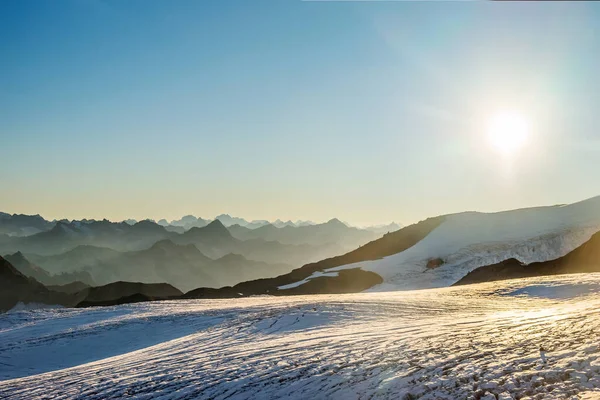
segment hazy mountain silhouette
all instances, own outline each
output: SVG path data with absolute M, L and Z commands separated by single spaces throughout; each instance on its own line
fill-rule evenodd
M 211 222 L 189 215 L 176 222 L 183 226 L 171 225 L 162 220 L 157 223 L 151 220 L 116 222 L 105 220 L 58 221 L 50 223 L 39 216 L 21 219 L 48 226 L 47 230 L 24 237 L 0 235 L 0 252 L 21 255 L 13 262 L 24 271 L 46 285 L 59 286 L 78 281 L 86 285 L 105 284 L 117 281 L 136 281 L 150 283 L 166 282 L 185 290 L 200 287 L 217 287 L 234 284 L 247 280 L 271 277 L 288 272 L 294 267 L 338 254 L 371 240 L 378 235 L 366 230 L 349 227 L 336 219 L 322 224 L 295 227 L 288 220 L 281 229 L 264 221 L 247 222 L 243 219 L 223 214 Z M 260 225 L 255 230 L 237 225 L 229 228 L 239 237 L 233 236 L 222 220 L 227 223 L 238 222 Z
M 179 220 L 174 220 L 169 223 L 165 224 L 161 223 L 161 221 L 167 222 L 164 220 L 159 221 L 159 223 L 167 228 L 167 225 L 179 227 L 183 228 L 184 230 L 188 230 L 194 227 L 203 227 L 209 224 L 211 221 L 207 220 L 193 216 L 194 215 L 188 215 L 183 217 Z
M 168 231 L 163 227 L 151 221 L 141 221 L 133 225 L 125 223 L 114 223 L 107 220 L 84 223 L 77 221 L 69 223 L 57 222 L 52 229 L 29 236 L 11 238 L 0 240 L 0 252 L 20 251 L 26 254 L 31 253 L 43 255 L 59 254 L 72 249 L 80 245 L 91 245 L 110 248 L 121 251 L 142 249 L 150 246 L 157 241 L 177 234 Z
M 54 222 L 47 221 L 39 215 L 10 214 L 4 213 L 0 213 L 0 233 L 7 234 L 13 236 L 25 236 L 41 232 L 52 228 Z
M 80 270 L 86 266 L 93 266 L 110 260 L 118 257 L 122 254 L 115 250 L 107 248 L 88 245 L 80 245 L 64 253 L 47 256 L 42 256 L 34 254 L 27 254 L 26 257 L 38 265 L 43 265 L 44 270 L 55 274 Z
M 387 224 L 370 226 L 363 228 L 366 230 L 379 234 L 384 234 L 394 232 L 402 228 L 404 226 L 397 223 L 393 222 L 389 224 Z
M 265 239 L 258 237 L 244 241 L 233 237 L 220 220 L 216 220 L 201 228 L 194 227 L 183 233 L 172 232 L 154 222 L 146 220 L 130 225 L 124 222 L 116 223 L 104 220 L 85 223 L 78 221 L 68 223 L 58 222 L 49 230 L 25 237 L 10 237 L 0 234 L 0 253 L 12 253 L 18 251 L 28 255 L 35 255 L 32 259 L 35 263 L 42 264 L 34 257 L 41 256 L 59 255 L 81 246 L 103 247 L 122 252 L 144 250 L 161 240 L 169 239 L 178 244 L 194 244 L 206 255 L 214 259 L 222 257 L 230 253 L 240 254 L 249 259 L 271 263 L 282 263 L 293 265 L 299 265 L 344 252 L 350 246 L 367 241 L 366 236 L 372 234 L 339 224 L 340 229 L 329 232 L 330 226 L 339 225 L 334 223 L 321 224 L 324 233 L 306 231 L 297 233 L 282 231 L 282 234 L 290 236 L 290 243 L 295 236 L 312 235 L 311 244 L 294 245 L 278 243 L 276 233 Z M 310 227 L 294 228 L 289 227 L 284 229 L 307 229 Z M 49 272 L 60 272 L 56 269 L 49 269 Z
M 379 237 L 377 233 L 352 227 L 349 227 L 337 219 L 333 219 L 325 223 L 313 225 L 302 226 L 298 227 L 289 225 L 284 225 L 280 227 L 270 224 L 254 229 L 250 229 L 237 225 L 233 225 L 229 229 L 233 236 L 241 240 L 256 239 L 262 239 L 272 241 L 276 240 L 284 244 L 298 244 L 319 245 L 328 243 L 333 244 L 338 244 L 342 251 L 355 248 Z
M 210 258 L 216 259 L 231 253 L 240 254 L 248 259 L 270 263 L 284 263 L 290 265 L 301 265 L 309 261 L 315 260 L 344 251 L 342 247 L 336 243 L 316 245 L 297 245 L 283 244 L 275 240 L 268 240 L 261 238 L 250 238 L 243 240 L 235 238 L 219 219 L 202 228 L 193 228 L 181 235 L 171 238 L 177 244 L 194 244 L 199 250 Z
M 201 286 L 218 287 L 238 283 L 244 280 L 273 276 L 290 271 L 293 267 L 283 263 L 270 264 L 258 261 L 248 260 L 241 256 L 225 255 L 216 260 L 205 256 L 193 243 L 177 244 L 169 239 L 164 239 L 143 250 L 128 252 L 118 252 L 110 249 L 91 246 L 79 246 L 63 254 L 50 256 L 28 255 L 37 264 L 49 271 L 75 274 L 80 270 L 91 276 L 94 282 L 102 285 L 117 281 L 131 281 L 151 283 L 167 282 L 185 291 Z M 207 246 L 225 246 L 221 240 L 230 240 L 233 248 L 240 247 L 238 242 L 228 232 L 219 221 L 204 228 L 194 228 L 187 232 L 187 238 Z
M 28 277 L 32 278 L 45 285 L 63 285 L 78 281 L 86 285 L 93 285 L 95 284 L 90 274 L 84 271 L 63 272 L 55 275 L 51 274 L 47 271 L 29 261 L 20 251 L 11 255 L 6 255 L 4 258 L 14 266 L 19 272 Z

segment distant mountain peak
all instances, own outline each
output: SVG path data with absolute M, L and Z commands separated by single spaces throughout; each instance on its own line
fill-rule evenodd
M 203 227 L 193 227 L 185 233 L 188 235 L 194 236 L 211 237 L 233 237 L 229 231 L 221 221 L 217 219 L 213 220 L 207 225 Z
M 71 234 L 75 232 L 74 228 L 67 222 L 62 221 L 58 221 L 50 231 L 48 231 L 51 235 L 55 236 L 60 235 L 66 235 Z
M 215 220 L 211 222 L 206 226 L 202 229 L 209 231 L 222 232 L 227 232 L 229 235 L 229 232 L 223 223 L 219 219 L 215 219 Z
M 249 223 L 245 219 L 232 216 L 228 214 L 222 214 L 215 217 L 215 220 L 217 220 L 221 221 L 224 225 L 225 226 L 231 226 L 235 224 L 238 224 L 242 226 L 247 226 Z
M 132 227 L 138 229 L 149 229 L 160 230 L 164 230 L 164 227 L 163 227 L 159 225 L 155 222 L 150 220 L 143 220 L 134 224 Z
M 18 251 L 11 255 L 11 258 L 15 259 L 26 260 L 27 260 L 23 253 L 20 251 Z
M 338 225 L 347 227 L 348 226 L 337 218 L 333 218 L 328 221 L 327 220 L 327 224 L 332 225 Z

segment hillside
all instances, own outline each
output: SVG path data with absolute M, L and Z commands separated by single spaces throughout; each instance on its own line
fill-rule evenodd
M 46 286 L 53 285 L 57 286 L 64 285 L 74 282 L 80 282 L 90 286 L 95 284 L 90 274 L 86 271 L 76 270 L 68 272 L 61 272 L 57 274 L 52 274 L 39 266 L 33 263 L 20 252 L 18 252 L 11 255 L 6 255 L 4 258 L 8 261 L 21 273 L 26 276 L 34 279 Z
M 185 290 L 196 285 L 214 286 L 219 284 L 203 269 L 213 261 L 204 255 L 194 245 L 177 245 L 168 239 L 156 243 L 148 249 L 137 251 L 121 253 L 117 256 L 108 260 L 99 262 L 93 265 L 84 266 L 85 270 L 89 272 L 97 283 L 104 285 L 119 281 L 128 281 L 150 283 L 168 283 Z
M 370 289 L 376 291 L 417 289 L 450 286 L 475 268 L 500 262 L 513 257 L 527 263 L 552 260 L 565 255 L 589 240 L 592 235 L 600 230 L 600 197 L 595 197 L 584 201 L 568 205 L 532 208 L 493 213 L 467 212 L 445 216 L 442 223 L 414 245 L 404 251 L 394 253 L 382 259 L 349 264 L 326 269 L 325 272 L 332 274 L 341 270 L 358 268 L 375 273 L 383 279 L 383 283 Z
M 508 279 L 575 273 L 583 273 L 600 272 L 600 232 L 593 235 L 590 240 L 566 255 L 553 260 L 525 264 L 518 260 L 513 258 L 494 264 L 480 267 L 470 272 L 453 285 L 460 285 Z
M 46 256 L 42 256 L 35 254 L 27 254 L 26 257 L 38 265 L 41 265 L 46 270 L 52 273 L 60 273 L 81 270 L 88 266 L 93 266 L 119 257 L 123 253 L 107 248 L 88 245 L 80 245 L 61 254 Z
M 88 284 L 88 280 L 100 285 L 104 285 L 119 281 L 128 281 L 150 283 L 168 283 L 185 291 L 200 287 L 218 287 L 235 284 L 247 280 L 278 275 L 290 271 L 292 266 L 282 263 L 267 263 L 259 261 L 249 260 L 240 255 L 227 254 L 215 260 L 206 256 L 193 244 L 177 244 L 167 239 L 157 242 L 147 249 L 129 252 L 117 252 L 113 250 L 91 246 L 80 246 L 61 255 L 50 256 L 28 255 L 41 267 L 59 273 L 58 277 L 72 277 L 71 281 L 81 281 L 80 276 L 89 276 L 82 281 Z M 190 232 L 204 245 L 219 243 L 219 235 L 209 232 L 194 232 L 194 227 Z M 69 282 L 64 279 L 58 281 L 48 278 L 50 285 L 63 285 Z M 224 235 L 235 241 L 225 229 Z
M 181 291 L 170 285 L 164 283 L 150 284 L 135 282 L 122 282 L 121 281 L 108 284 L 103 286 L 87 288 L 75 295 L 82 300 L 77 303 L 77 307 L 103 306 L 153 300 L 163 300 L 177 297 L 182 295 Z
M 47 289 L 44 285 L 31 278 L 29 278 L 22 274 L 4 258 L 0 256 L 0 311 L 7 311 L 19 303 L 30 303 L 51 304 L 69 306 L 74 305 L 73 297 L 64 293 L 55 292 Z

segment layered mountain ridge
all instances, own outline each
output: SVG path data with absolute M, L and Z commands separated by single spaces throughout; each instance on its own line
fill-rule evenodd
M 84 268 L 99 285 L 121 280 L 151 283 L 169 282 L 184 291 L 183 298 L 221 298 L 260 295 L 277 295 L 379 291 L 430 288 L 524 276 L 600 271 L 600 196 L 568 205 L 529 208 L 493 213 L 466 212 L 430 218 L 369 241 L 367 231 L 350 227 L 336 219 L 320 224 L 293 227 L 285 224 L 266 224 L 253 230 L 235 223 L 227 228 L 219 218 L 202 227 L 193 227 L 183 233 L 169 232 L 162 226 L 149 221 L 134 224 L 90 223 L 84 227 L 59 221 L 48 231 L 26 237 L 10 237 L 17 242 L 42 238 L 75 244 L 81 235 L 96 227 L 95 237 L 108 241 L 111 236 L 104 231 L 117 232 L 118 241 L 127 241 L 131 234 L 139 243 L 160 237 L 146 247 L 123 252 L 80 243 L 68 251 L 57 255 L 19 254 L 55 274 L 72 260 L 90 259 L 94 261 Z M 280 263 L 276 266 L 277 260 L 299 260 L 299 255 L 324 243 L 335 245 L 341 231 L 346 237 L 346 243 L 356 240 L 364 243 L 353 250 L 333 257 L 323 257 L 320 261 L 305 263 L 302 267 L 293 269 L 294 263 Z M 232 274 L 244 281 L 228 280 Z M 139 296 L 125 301 L 144 300 Z

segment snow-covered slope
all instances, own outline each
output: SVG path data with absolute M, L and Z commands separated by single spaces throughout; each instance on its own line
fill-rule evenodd
M 345 265 L 325 270 L 329 272 L 358 267 L 378 274 L 384 279 L 384 283 L 369 290 L 372 291 L 427 288 L 448 286 L 457 281 L 469 272 L 478 267 L 495 263 L 510 258 L 516 258 L 526 263 L 551 260 L 563 256 L 589 240 L 592 235 L 600 230 L 600 196 L 571 205 L 522 209 L 496 213 L 467 212 L 447 216 L 444 222 L 416 245 L 404 251 L 382 259 Z M 428 260 L 438 258 L 444 262 L 441 267 L 430 269 L 426 267 Z
M 11 312 L 0 316 L 0 399 L 96 399 L 119 398 L 146 399 L 424 399 L 573 399 L 600 389 L 600 274 L 525 279 L 438 289 L 384 293 L 253 298 L 218 300 L 167 301 L 91 309 L 64 309 Z

